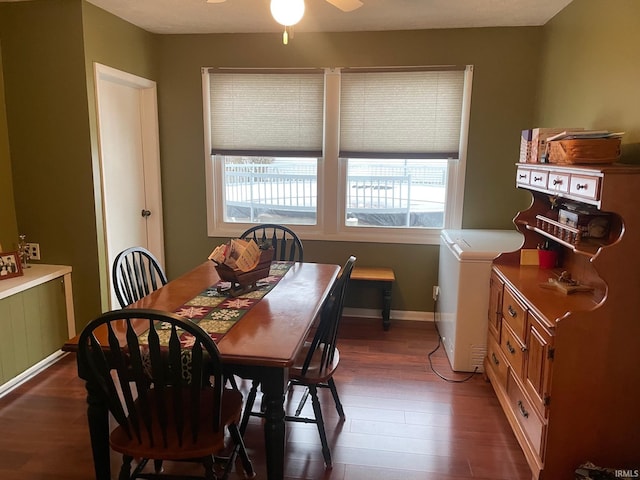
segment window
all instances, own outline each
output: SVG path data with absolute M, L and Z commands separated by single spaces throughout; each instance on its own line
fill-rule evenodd
M 224 156 L 222 160 L 224 185 L 224 222 L 235 223 L 260 223 L 269 222 L 293 224 L 317 224 L 317 158 L 246 157 Z
M 252 71 L 218 70 L 209 74 L 210 123 L 211 153 L 217 157 L 218 186 L 222 195 L 217 201 L 221 207 L 217 213 L 223 223 L 249 223 L 270 222 L 294 224 L 317 224 L 317 163 L 322 154 L 324 91 L 324 79 L 322 69 L 296 71 Z
M 391 159 L 362 159 L 348 158 L 345 218 L 344 222 L 346 226 L 384 227 L 443 228 L 446 193 L 447 160 L 406 159 L 402 160 Z
M 440 228 L 460 228 L 472 67 L 454 68 L 260 70 L 204 69 L 203 74 L 207 131 L 207 169 L 209 232 L 212 236 L 234 235 L 242 229 L 237 225 L 266 222 L 292 224 L 304 238 L 411 243 L 437 243 Z
M 342 72 L 340 106 L 340 157 L 347 160 L 347 195 L 345 224 L 351 226 L 426 228 L 443 228 L 446 202 L 447 162 L 450 158 L 458 161 L 464 86 L 464 72 L 459 70 L 411 70 L 407 71 L 347 69 Z

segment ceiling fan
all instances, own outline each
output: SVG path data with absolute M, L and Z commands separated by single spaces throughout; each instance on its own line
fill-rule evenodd
M 299 22 L 304 15 L 305 7 L 304 0 L 270 0 L 270 7 L 273 18 L 279 23 L 285 27 L 283 35 L 283 44 L 288 44 L 289 36 L 293 37 L 293 26 Z M 361 7 L 364 4 L 359 0 L 324 0 L 344 12 L 349 12 Z M 222 3 L 227 0 L 205 0 L 209 3 Z

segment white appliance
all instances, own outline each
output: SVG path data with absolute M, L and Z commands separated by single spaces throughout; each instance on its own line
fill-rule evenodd
M 492 260 L 501 253 L 514 251 L 520 248 L 523 242 L 523 237 L 518 231 L 462 229 L 464 230 L 442 230 L 440 240 L 438 294 L 436 321 L 444 347 L 453 370 L 467 372 L 483 371 L 483 360 L 486 354 L 488 319 L 489 284 Z

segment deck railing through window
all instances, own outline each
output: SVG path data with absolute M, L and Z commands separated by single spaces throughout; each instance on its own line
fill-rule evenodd
M 296 166 L 288 165 L 284 168 L 278 164 L 245 164 L 225 163 L 225 187 L 227 212 L 235 212 L 247 217 L 250 222 L 260 221 L 260 216 L 287 213 L 294 215 L 315 215 L 317 203 L 317 179 L 315 169 L 306 165 Z
M 357 176 L 349 175 L 347 186 L 347 218 L 355 218 L 370 217 L 375 214 L 379 220 L 381 216 L 397 216 L 401 226 L 409 226 L 411 176 Z M 388 220 L 381 223 L 387 224 Z
M 438 226 L 424 223 L 423 219 L 435 213 L 440 219 L 444 204 L 440 199 L 446 183 L 446 163 L 438 164 L 415 163 L 411 161 L 367 162 L 350 160 L 346 188 L 346 205 L 345 218 L 347 225 L 392 227 L 423 226 Z M 289 223 L 315 223 L 317 207 L 317 176 L 315 159 L 288 159 L 227 157 L 224 161 L 226 221 L 249 222 L 278 221 Z

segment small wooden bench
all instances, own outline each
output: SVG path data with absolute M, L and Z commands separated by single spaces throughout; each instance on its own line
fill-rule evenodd
M 362 267 L 356 266 L 353 270 L 350 279 L 356 281 L 361 281 L 376 282 L 382 285 L 382 298 L 383 304 L 382 312 L 383 330 L 388 330 L 390 326 L 390 315 L 392 292 L 392 286 L 395 279 L 394 269 L 386 267 Z

